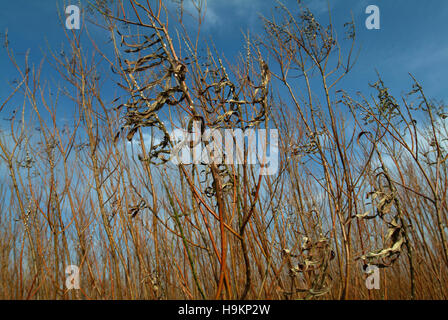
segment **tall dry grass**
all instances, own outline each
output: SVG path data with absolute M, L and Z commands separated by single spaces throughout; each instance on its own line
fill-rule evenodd
M 264 34 L 246 37 L 245 49 L 237 63 L 226 62 L 214 46 L 202 44 L 199 20 L 196 33 L 168 13 L 160 0 L 150 4 L 133 0 L 109 4 L 98 0 L 93 22 L 110 33 L 109 48 L 101 48 L 94 42 L 85 50 L 82 41 L 91 39 L 88 30 L 66 31 L 68 47 L 64 52 L 50 51 L 49 58 L 37 66 L 16 59 L 10 47 L 5 48 L 19 78 L 12 86 L 11 95 L 0 100 L 3 118 L 10 117 L 0 136 L 2 184 L 0 195 L 0 298 L 5 299 L 446 299 L 448 295 L 447 200 L 447 131 L 443 106 L 431 102 L 415 78 L 409 95 L 396 99 L 380 78 L 372 86 L 374 95 L 367 97 L 346 92 L 339 82 L 351 69 L 355 60 L 355 25 L 348 22 L 348 39 L 338 42 L 331 22 L 323 25 L 306 9 L 280 6 L 272 17 L 263 18 Z M 200 121 L 205 128 L 233 129 L 270 128 L 279 129 L 279 172 L 274 175 L 259 175 L 259 166 L 203 164 L 175 166 L 167 160 L 175 142 L 164 138 L 175 128 L 191 129 L 192 121 Z M 380 266 L 380 290 L 367 290 L 365 265 Z M 70 265 L 80 266 L 80 290 L 67 290 L 65 268 Z M 58 86 L 42 78 L 41 69 L 49 63 L 58 73 Z M 70 105 L 73 114 L 68 123 L 61 123 L 58 111 Z M 10 101 L 21 101 L 12 117 L 5 111 Z

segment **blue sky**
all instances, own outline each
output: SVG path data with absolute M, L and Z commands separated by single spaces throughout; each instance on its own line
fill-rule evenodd
M 424 86 L 428 95 L 438 99 L 446 99 L 448 95 L 446 88 L 446 81 L 448 73 L 448 2 L 441 0 L 431 0 L 425 1 L 409 0 L 329 0 L 332 17 L 340 39 L 344 34 L 343 24 L 353 15 L 357 28 L 357 43 L 361 48 L 359 59 L 354 69 L 347 79 L 346 84 L 357 90 L 367 89 L 368 83 L 376 80 L 376 68 L 383 78 L 397 95 L 407 91 L 411 82 L 407 73 L 413 73 Z M 213 38 L 225 48 L 232 43 L 241 43 L 241 32 L 247 29 L 260 30 L 260 23 L 257 12 L 268 15 L 275 2 L 268 0 L 232 0 L 228 1 L 210 0 L 209 5 L 210 17 L 208 22 Z M 377 5 L 381 11 L 381 30 L 368 30 L 365 26 L 365 19 L 369 16 L 365 12 L 366 7 L 371 4 Z M 321 0 L 304 1 L 318 17 L 324 21 L 328 21 L 328 1 Z M 296 0 L 284 2 L 294 4 Z M 232 49 L 228 50 L 233 53 Z
M 396 95 L 404 94 L 410 90 L 412 82 L 407 73 L 413 73 L 424 87 L 427 96 L 448 102 L 448 93 L 446 86 L 448 71 L 448 0 L 329 0 L 333 22 L 338 32 L 339 38 L 343 38 L 345 30 L 342 26 L 353 16 L 357 26 L 357 45 L 361 50 L 356 66 L 344 81 L 343 88 L 354 92 L 361 91 L 368 94 L 373 92 L 369 89 L 369 84 L 376 81 L 376 69 L 380 73 L 383 79 Z M 58 14 L 58 8 L 63 20 L 63 0 L 18 0 L 10 1 L 2 0 L 0 8 L 0 103 L 11 93 L 11 87 L 9 83 L 17 77 L 15 69 L 11 65 L 2 44 L 4 31 L 8 30 L 10 46 L 14 51 L 19 62 L 24 60 L 25 52 L 30 51 L 30 61 L 38 65 L 48 50 L 47 45 L 58 52 L 65 41 L 64 30 Z M 208 0 L 206 19 L 202 36 L 213 40 L 216 46 L 228 60 L 232 60 L 244 46 L 243 32 L 250 30 L 253 35 L 258 34 L 263 30 L 259 14 L 268 16 L 276 3 L 271 0 Z M 366 30 L 365 25 L 365 8 L 371 4 L 377 5 L 381 11 L 381 30 Z M 324 0 L 303 0 L 323 23 L 328 20 L 328 2 Z M 21 99 L 14 99 L 0 114 L 0 128 L 7 128 L 9 122 L 2 120 L 9 117 L 9 111 L 20 106 Z M 107 34 L 91 26 L 89 30 L 100 47 L 108 48 Z M 63 125 L 74 110 L 72 103 L 59 104 L 58 114 Z M 42 72 L 42 79 L 52 82 L 59 82 L 59 77 L 47 64 Z M 66 4 L 78 4 L 79 1 L 67 0 Z M 113 100 L 114 91 L 105 93 Z M 297 0 L 283 1 L 294 5 Z M 4 174 L 4 167 L 0 167 L 0 176 Z M 81 7 L 86 6 L 86 1 L 81 1 Z
M 423 85 L 429 97 L 447 101 L 446 81 L 448 70 L 448 1 L 440 0 L 329 0 L 333 21 L 341 39 L 344 35 L 343 25 L 353 13 L 357 27 L 357 44 L 361 49 L 359 59 L 355 67 L 344 83 L 345 87 L 363 91 L 368 90 L 368 83 L 376 81 L 376 70 L 378 70 L 388 86 L 398 95 L 406 92 L 410 89 L 411 81 L 407 73 L 412 72 Z M 58 50 L 65 37 L 58 15 L 58 9 L 64 20 L 63 12 L 64 2 L 60 0 L 16 0 L 14 1 L 2 1 L 0 9 L 0 35 L 8 29 L 10 44 L 20 60 L 24 58 L 24 53 L 29 49 L 31 62 L 39 63 L 47 50 L 47 43 L 53 49 Z M 244 43 L 242 33 L 250 29 L 254 35 L 261 31 L 260 14 L 269 15 L 276 3 L 272 0 L 208 0 L 206 19 L 203 31 L 203 37 L 214 39 L 216 46 L 231 61 L 243 47 Z M 0 88 L 0 98 L 4 99 L 10 91 L 9 81 L 13 81 L 15 73 L 11 66 L 3 48 L 0 48 L 0 80 L 3 84 Z M 381 30 L 367 30 L 365 26 L 365 8 L 370 4 L 376 4 L 381 9 Z M 328 0 L 303 0 L 322 21 L 327 21 L 328 13 Z M 92 34 L 100 44 L 106 45 L 106 39 L 103 33 L 92 28 Z M 43 78 L 54 80 L 56 75 L 47 67 L 43 73 Z M 72 0 L 65 4 L 77 4 L 80 2 Z M 283 1 L 294 5 L 297 0 Z M 81 1 L 81 7 L 86 6 L 86 1 Z

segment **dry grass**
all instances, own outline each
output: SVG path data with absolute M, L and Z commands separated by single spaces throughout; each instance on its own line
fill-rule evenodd
M 306 10 L 295 13 L 298 8 L 279 8 L 274 18 L 264 19 L 265 33 L 253 41 L 247 36 L 246 50 L 237 64 L 225 63 L 211 45 L 205 57 L 199 55 L 199 33 L 192 38 L 181 27 L 181 21 L 171 21 L 180 32 L 167 27 L 167 15 L 160 1 L 152 6 L 131 0 L 127 14 L 120 0 L 109 6 L 99 4 L 96 22 L 110 32 L 110 48 L 89 52 L 80 45 L 89 32 L 66 32 L 70 47 L 64 54 L 52 53 L 48 62 L 58 71 L 60 83 L 56 89 L 40 78 L 41 66 L 32 66 L 26 61 L 17 62 L 10 48 L 6 49 L 20 77 L 11 90 L 11 99 L 22 102 L 0 136 L 2 184 L 0 195 L 0 299 L 439 299 L 448 298 L 447 197 L 448 186 L 445 115 L 443 108 L 429 101 L 415 78 L 411 94 L 397 102 L 380 79 L 373 86 L 376 98 L 353 97 L 338 85 L 353 65 L 354 35 L 338 44 L 332 25 L 321 25 Z M 208 128 L 277 128 L 280 133 L 280 167 L 277 175 L 261 176 L 254 165 L 174 165 L 165 161 L 174 142 L 162 139 L 172 128 L 186 127 L 194 120 L 199 120 Z M 366 263 L 381 266 L 381 289 L 368 291 L 364 283 L 366 276 L 362 268 Z M 78 264 L 81 274 L 81 290 L 65 289 L 65 267 Z M 70 125 L 62 126 L 55 111 L 70 105 L 74 106 Z M 111 79 L 116 97 L 110 98 L 111 89 L 102 87 L 102 79 Z M 4 114 L 8 98 L 0 100 L 0 111 Z

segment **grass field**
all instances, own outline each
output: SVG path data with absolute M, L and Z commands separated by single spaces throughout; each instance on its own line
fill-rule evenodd
M 402 80 L 410 83 L 409 93 L 395 98 L 381 76 L 372 80 L 371 91 L 357 94 L 339 84 L 355 64 L 357 51 L 355 25 L 349 21 L 347 38 L 341 44 L 330 21 L 318 21 L 311 12 L 300 6 L 280 6 L 271 17 L 261 18 L 265 33 L 246 37 L 240 57 L 232 62 L 221 56 L 222 48 L 204 42 L 160 1 L 95 1 L 88 16 L 110 36 L 107 48 L 96 46 L 87 29 L 66 30 L 64 53 L 50 49 L 41 65 L 30 64 L 27 56 L 16 56 L 6 36 L 3 50 L 17 71 L 8 96 L 0 96 L 0 112 L 5 120 L 0 136 L 0 299 L 446 299 L 448 295 L 448 242 L 447 238 L 448 136 L 445 105 L 433 101 L 413 76 Z M 173 164 L 171 156 L 177 142 L 169 135 L 177 128 L 193 132 L 193 123 L 199 123 L 202 130 L 278 130 L 278 145 L 271 139 L 257 141 L 269 149 L 269 157 L 278 153 L 278 169 L 265 175 L 259 162 L 252 164 L 248 138 L 238 145 L 242 160 L 238 164 L 228 153 L 221 155 L 228 161 L 224 163 L 198 161 L 194 164 Z M 68 290 L 66 268 L 71 265 L 79 266 L 79 289 Z M 378 266 L 377 289 L 367 289 L 367 267 Z M 44 64 L 54 68 L 57 86 L 40 74 Z M 61 107 L 71 115 L 64 123 L 59 118 Z M 205 139 L 194 144 L 207 148 L 211 143 Z

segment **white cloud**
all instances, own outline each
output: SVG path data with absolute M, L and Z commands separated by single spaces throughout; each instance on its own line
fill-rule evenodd
M 205 13 L 204 22 L 209 27 L 220 27 L 224 26 L 232 20 L 236 18 L 254 19 L 263 8 L 263 6 L 266 2 L 262 0 L 229 0 L 225 1 L 219 0 L 204 0 L 200 1 L 196 0 L 184 0 L 184 9 L 186 12 L 195 16 L 197 15 L 197 10 L 194 3 L 202 3 Z M 225 11 L 228 12 L 227 10 L 234 14 L 231 16 L 226 16 L 222 13 Z
M 332 5 L 335 2 L 324 0 L 309 0 L 307 1 L 302 1 L 305 6 L 308 7 L 312 13 L 318 15 L 320 14 L 327 13 L 329 5 L 331 9 Z

